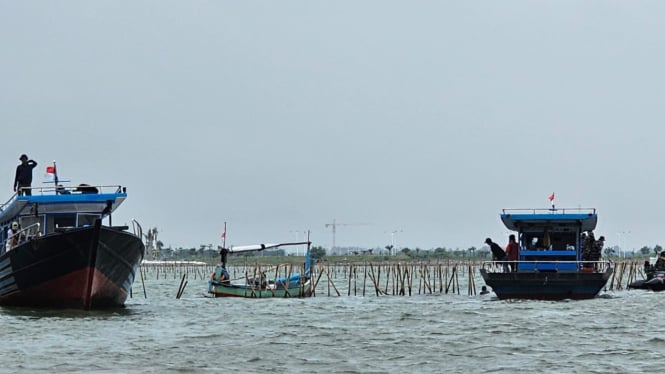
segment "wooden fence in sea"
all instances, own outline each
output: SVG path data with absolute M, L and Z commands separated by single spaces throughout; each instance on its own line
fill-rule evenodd
M 318 263 L 312 278 L 314 296 L 395 296 L 464 294 L 474 297 L 478 292 L 477 282 L 483 283 L 478 270 L 483 261 L 463 260 L 421 261 L 394 262 L 332 263 L 324 262 Z M 144 263 L 140 268 L 140 278 L 143 288 L 143 293 L 147 298 L 144 280 L 172 279 L 181 281 L 175 296 L 180 299 L 189 280 L 207 280 L 214 271 L 215 266 L 201 262 L 155 262 Z M 276 265 L 268 265 L 256 263 L 247 263 L 243 265 L 227 265 L 232 280 L 243 280 L 264 273 L 267 278 L 288 277 L 292 274 L 305 272 L 302 266 L 292 264 Z M 640 260 L 621 260 L 614 263 L 614 272 L 605 287 L 605 291 L 618 291 L 626 289 L 628 284 L 644 276 Z M 139 285 L 135 281 L 134 288 L 138 289 Z

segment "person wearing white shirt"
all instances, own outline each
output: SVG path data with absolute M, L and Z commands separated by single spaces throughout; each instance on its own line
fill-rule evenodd
M 6 252 L 8 252 L 14 248 L 18 243 L 19 239 L 19 234 L 20 230 L 18 222 L 14 221 L 11 225 L 7 232 Z

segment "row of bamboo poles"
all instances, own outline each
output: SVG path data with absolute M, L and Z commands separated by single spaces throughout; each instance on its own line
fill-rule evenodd
M 369 295 L 382 296 L 388 295 L 399 296 L 406 296 L 430 294 L 451 294 L 476 296 L 476 281 L 482 282 L 478 269 L 482 264 L 477 261 L 449 261 L 423 262 L 340 263 L 317 263 L 312 279 L 312 286 L 313 295 L 342 296 L 365 296 Z M 147 298 L 144 279 L 181 279 L 176 296 L 180 298 L 189 279 L 207 280 L 215 270 L 215 265 L 196 263 L 171 263 L 160 264 L 152 263 L 140 266 L 140 277 L 144 296 Z M 242 280 L 262 273 L 269 277 L 289 276 L 297 272 L 304 273 L 303 267 L 291 264 L 276 265 L 245 264 L 226 266 L 233 280 Z M 642 265 L 639 261 L 620 261 L 614 263 L 614 271 L 605 288 L 606 291 L 624 290 L 632 281 L 645 278 Z M 138 287 L 135 281 L 134 287 Z

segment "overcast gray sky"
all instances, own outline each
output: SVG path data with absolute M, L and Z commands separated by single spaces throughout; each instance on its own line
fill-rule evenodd
M 665 2 L 655 1 L 62 1 L 1 1 L 0 6 L 0 121 L 2 125 L 0 165 L 8 199 L 19 154 L 26 153 L 40 163 L 34 174 L 39 184 L 47 164 L 56 159 L 60 176 L 77 183 L 126 185 L 130 197 L 114 216 L 115 225 L 136 218 L 145 228 L 157 227 L 161 241 L 176 248 L 219 243 L 225 220 L 228 224 L 228 245 L 303 239 L 303 230 L 311 230 L 313 245 L 332 246 L 331 222 L 354 224 L 337 227 L 336 245 L 372 247 L 390 245 L 393 230 L 396 245 L 427 249 L 480 247 L 488 235 L 505 244 L 507 233 L 498 216 L 503 208 L 548 208 L 548 196 L 555 191 L 557 208 L 591 207 L 599 210 L 598 234 L 607 236 L 607 245 L 665 245 L 665 184 L 662 167 L 665 106 Z

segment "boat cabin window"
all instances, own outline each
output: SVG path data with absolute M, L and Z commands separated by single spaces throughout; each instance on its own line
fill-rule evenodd
M 37 234 L 39 231 L 40 235 L 43 231 L 42 228 L 44 217 L 43 215 L 36 216 L 32 216 L 27 216 L 21 217 L 20 221 L 20 225 L 23 230 L 29 231 L 29 236 Z M 38 228 L 37 224 L 41 225 Z
M 56 215 L 49 215 L 47 218 L 47 232 L 53 232 L 56 228 L 71 227 L 75 227 L 76 218 L 76 214 L 60 214 Z
M 551 231 L 526 231 L 521 233 L 521 237 L 520 248 L 527 250 L 576 250 L 578 245 L 579 245 L 578 240 L 577 230 L 572 230 Z
M 80 214 L 79 213 L 77 226 L 81 227 L 86 226 L 93 226 L 96 220 L 101 218 L 99 214 Z
M 69 227 L 77 227 L 90 226 L 94 224 L 96 219 L 102 218 L 99 214 L 78 214 L 78 218 L 76 214 L 56 214 L 47 216 L 47 232 L 53 232 L 56 228 Z

